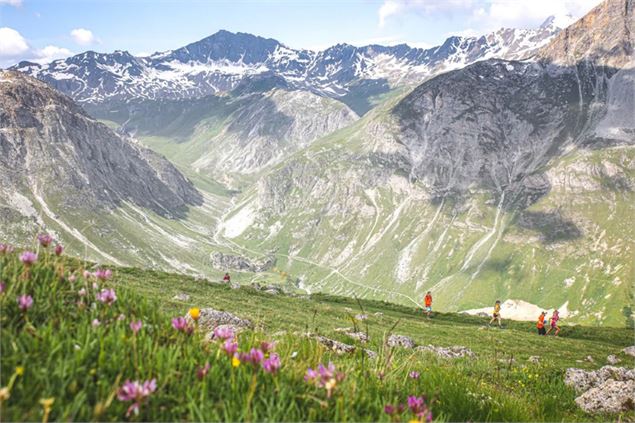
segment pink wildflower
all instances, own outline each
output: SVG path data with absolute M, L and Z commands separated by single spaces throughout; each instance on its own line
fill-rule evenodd
M 233 339 L 235 335 L 234 331 L 231 327 L 227 326 L 219 326 L 214 329 L 214 338 L 224 340 Z
M 112 289 L 102 289 L 100 293 L 96 296 L 97 300 L 105 304 L 110 305 L 116 301 L 117 297 L 114 290 Z
M 393 405 L 389 404 L 386 404 L 384 407 L 384 412 L 389 415 L 391 416 L 395 414 L 396 413 L 396 409 Z
M 197 368 L 196 375 L 199 380 L 201 380 L 207 375 L 209 371 L 211 366 L 210 366 L 209 362 L 206 362 L 204 366 L 202 367 Z
M 92 273 L 87 270 L 85 270 L 84 269 L 83 274 L 84 279 L 89 279 L 92 275 Z
M 74 283 L 76 281 L 77 277 L 75 274 L 71 274 L 73 275 L 70 275 L 68 279 L 70 281 L 68 282 Z
M 186 319 L 183 317 L 179 317 L 172 319 L 172 327 L 178 331 L 190 334 L 192 333 L 193 329 L 188 323 Z
M 265 372 L 269 373 L 274 374 L 278 371 L 281 366 L 281 363 L 278 355 L 274 353 L 270 355 L 270 357 L 266 359 L 262 362 L 262 366 Z
M 101 323 L 99 319 L 96 318 L 92 320 L 91 324 L 93 327 L 97 327 L 101 325 Z
M 308 382 L 313 382 L 316 386 L 327 389 L 327 397 L 331 397 L 333 391 L 339 382 L 345 379 L 345 374 L 337 371 L 333 363 L 329 363 L 326 367 L 322 364 L 319 364 L 317 371 L 309 368 L 305 376 L 305 380 Z
M 140 320 L 136 320 L 138 321 L 133 321 L 130 323 L 130 327 L 134 334 L 135 335 L 141 330 L 142 326 L 142 321 Z
M 142 402 L 154 392 L 155 392 L 157 387 L 155 378 L 151 380 L 141 383 L 135 380 L 134 382 L 127 380 L 117 392 L 117 397 L 121 402 L 132 401 L 134 402 L 128 409 L 126 415 L 128 418 L 133 411 L 137 415 Z
M 30 308 L 32 307 L 33 303 L 33 298 L 29 295 L 22 295 L 17 298 L 18 307 L 19 307 L 21 311 L 25 312 Z
M 44 234 L 39 234 L 37 238 L 41 246 L 45 247 L 43 248 L 48 248 L 49 245 L 53 242 L 53 238 L 48 234 Z
M 85 297 L 87 294 L 87 292 L 85 288 L 81 288 L 78 292 L 78 295 L 81 297 Z
M 109 269 L 97 269 L 93 274 L 93 276 L 100 280 L 104 281 L 111 278 L 113 272 Z
M 120 313 L 117 318 L 117 321 L 122 321 L 126 319 L 126 316 L 122 313 Z
M 57 244 L 54 250 L 54 252 L 56 256 L 60 256 L 63 252 L 64 251 L 64 247 L 61 244 Z
M 420 377 L 420 373 L 416 371 L 412 371 L 409 373 L 409 377 L 412 379 L 419 379 Z
M 407 402 L 410 409 L 413 414 L 414 414 L 420 419 L 424 418 L 428 422 L 432 421 L 432 414 L 425 403 L 425 398 L 423 397 L 409 396 Z
M 0 281 L 0 294 L 3 294 L 5 292 L 6 288 L 6 283 L 4 281 Z
M 221 347 L 221 348 L 229 357 L 233 357 L 236 352 L 237 352 L 238 348 L 238 344 L 234 342 L 230 339 L 229 339 L 225 341 L 225 342 Z
M 25 251 L 20 255 L 20 259 L 23 264 L 28 267 L 29 266 L 36 262 L 38 257 L 36 253 L 29 251 Z

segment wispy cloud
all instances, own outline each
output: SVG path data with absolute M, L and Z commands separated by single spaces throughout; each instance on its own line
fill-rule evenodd
M 537 26 L 550 16 L 579 18 L 602 1 L 600 0 L 384 0 L 378 10 L 378 27 L 385 27 L 389 19 L 399 16 L 405 16 L 413 14 L 428 17 L 438 15 L 451 15 L 459 13 L 469 16 L 470 32 L 481 33 L 502 27 L 532 28 Z
M 22 5 L 22 0 L 0 0 L 0 5 L 8 5 L 16 7 L 18 7 Z

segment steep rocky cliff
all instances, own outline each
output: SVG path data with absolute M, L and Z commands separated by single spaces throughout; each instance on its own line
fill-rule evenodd
M 161 215 L 178 217 L 184 214 L 189 204 L 201 203 L 201 196 L 187 179 L 163 158 L 130 140 L 124 139 L 102 124 L 92 119 L 70 99 L 56 91 L 46 84 L 21 73 L 4 71 L 0 75 L 0 149 L 3 153 L 0 158 L 0 177 L 3 181 L 2 188 L 8 194 L 28 189 L 40 202 L 52 198 L 70 208 L 84 208 L 88 210 L 117 207 L 124 200 L 141 207 L 150 209 Z

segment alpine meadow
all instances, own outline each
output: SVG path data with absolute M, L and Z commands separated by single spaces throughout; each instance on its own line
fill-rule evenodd
M 0 0 L 0 421 L 338 421 L 433 422 L 634 421 L 635 410 L 635 0 L 452 0 L 414 0 L 282 2 L 183 1 L 143 2 Z M 286 43 L 257 33 L 277 34 Z

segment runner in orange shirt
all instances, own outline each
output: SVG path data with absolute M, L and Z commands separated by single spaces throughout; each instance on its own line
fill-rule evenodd
M 424 306 L 425 304 L 424 310 L 426 313 L 428 318 L 431 318 L 432 306 L 432 298 L 431 291 L 428 291 L 424 299 Z

